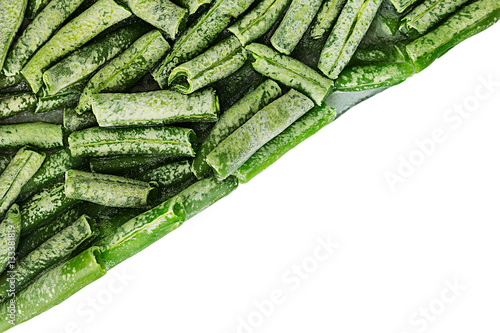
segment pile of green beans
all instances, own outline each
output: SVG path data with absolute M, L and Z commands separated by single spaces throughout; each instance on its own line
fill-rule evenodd
M 424 69 L 462 41 L 488 28 L 500 19 L 500 1 L 496 0 L 177 0 L 0 0 L 0 200 L 0 333 L 50 309 L 177 228 L 265 170 L 297 145 L 339 117 L 347 108 L 335 98 L 342 95 L 350 107 L 388 87 L 399 84 Z

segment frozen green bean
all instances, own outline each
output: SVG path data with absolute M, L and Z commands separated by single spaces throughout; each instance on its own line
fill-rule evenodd
M 201 6 L 208 4 L 209 4 L 214 0 L 178 0 L 178 1 L 183 7 L 188 9 L 190 15 L 192 15 L 196 13 Z
M 5 170 L 12 159 L 13 158 L 9 155 L 6 155 L 0 154 L 0 174 Z
M 137 173 L 141 173 L 165 163 L 171 163 L 176 161 L 180 158 L 170 156 L 154 155 L 125 155 L 121 156 L 114 156 L 98 158 L 91 158 L 89 163 L 91 172 L 120 175 L 136 175 Z
M 69 107 L 64 109 L 63 116 L 63 126 L 66 131 L 70 133 L 73 132 L 89 128 L 94 127 L 98 125 L 97 120 L 92 112 L 86 112 L 79 115 L 74 108 Z
M 29 92 L 18 92 L 14 93 L 10 93 L 0 96 L 0 119 L 7 118 L 22 112 L 28 111 L 32 111 L 36 109 L 38 101 L 36 94 Z
M 419 1 L 417 0 L 390 0 L 396 9 L 398 13 L 402 13 L 403 12 L 407 9 Z
M 0 90 L 5 90 L 5 89 L 14 87 L 20 84 L 23 80 L 23 78 L 21 74 L 16 75 L 8 76 L 2 71 L 0 71 Z
M 62 108 L 67 108 L 76 106 L 82 93 L 83 87 L 82 83 L 77 83 L 54 94 L 53 95 L 45 92 L 43 87 L 41 91 L 43 92 L 42 96 L 39 96 L 37 106 L 34 112 L 37 113 L 41 113 L 50 111 Z
M 44 123 L 24 123 L 18 124 L 0 125 L 0 149 L 15 149 L 23 147 L 27 145 L 33 146 L 41 149 L 48 150 L 63 147 L 63 137 L 62 128 L 60 125 Z
M 181 183 L 191 178 L 193 175 L 190 162 L 187 159 L 182 161 L 176 162 L 162 165 L 158 167 L 146 171 L 136 175 L 132 178 L 147 182 L 155 182 L 161 187 L 165 187 L 172 186 L 176 184 Z
M 28 3 L 25 15 L 27 19 L 32 19 L 36 17 L 49 3 L 52 0 L 28 0 Z
M 319 39 L 324 37 L 326 33 L 330 31 L 333 26 L 338 18 L 347 0 L 325 0 L 314 21 L 311 27 L 311 37 L 314 39 Z
M 18 247 L 21 230 L 21 218 L 18 205 L 14 203 L 9 209 L 3 219 L 0 223 L 0 273 L 2 273 L 9 265 L 15 263 L 16 251 Z
M 16 34 L 22 23 L 27 5 L 27 0 L 6 0 L 0 2 L 0 13 L 2 13 L 2 18 L 0 21 L 0 70 L 2 69 L 10 47 Z

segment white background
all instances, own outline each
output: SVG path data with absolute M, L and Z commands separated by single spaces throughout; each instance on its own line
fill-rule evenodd
M 417 332 L 498 332 L 500 328 L 499 208 L 500 192 L 500 85 L 489 98 L 481 100 L 474 112 L 460 123 L 444 118 L 450 108 L 473 102 L 483 79 L 491 75 L 500 83 L 500 24 L 463 43 L 422 73 L 356 107 L 288 154 L 262 174 L 173 233 L 123 264 L 58 307 L 16 328 L 11 332 L 170 332 L 183 333 L 352 332 L 410 333 Z M 388 172 L 396 173 L 400 160 L 419 155 L 415 140 L 429 140 L 436 129 L 447 135 L 419 167 L 392 191 L 384 176 Z M 326 257 L 326 252 L 317 252 L 318 239 L 336 241 L 341 245 Z M 310 274 L 299 279 L 290 270 L 305 263 Z M 279 302 L 270 307 L 271 294 L 282 292 Z M 267 305 L 265 311 L 257 309 L 255 302 Z M 128 280 L 120 282 L 116 275 L 128 275 Z M 449 284 L 459 284 L 458 290 L 450 290 Z M 318 263 L 314 256 L 315 252 L 324 260 Z

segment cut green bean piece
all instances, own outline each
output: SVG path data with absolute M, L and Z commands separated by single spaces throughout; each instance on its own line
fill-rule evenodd
M 171 73 L 169 80 L 172 89 L 185 94 L 190 94 L 215 82 L 227 77 L 242 67 L 245 63 L 247 59 L 247 53 L 236 37 L 230 36 L 197 57 L 175 68 Z
M 185 182 L 193 176 L 190 163 L 187 159 L 183 161 L 181 161 L 163 165 L 146 171 L 133 177 L 136 179 L 147 182 L 156 182 L 161 187 L 166 187 L 173 186 L 179 183 Z
M 152 155 L 125 155 L 123 156 L 115 156 L 99 158 L 93 158 L 89 161 L 91 172 L 120 175 L 127 175 L 132 176 L 166 163 L 171 163 L 176 161 L 180 158 L 170 156 Z
M 396 9 L 398 13 L 402 13 L 403 12 L 414 4 L 418 2 L 418 0 L 390 0 Z
M 242 165 L 261 147 L 284 130 L 308 111 L 314 107 L 314 103 L 308 98 L 302 94 L 292 89 L 286 94 L 266 106 L 258 112 L 249 120 L 230 135 L 223 141 L 207 156 L 206 161 L 213 169 L 217 178 L 222 179 L 226 178 L 231 175 Z
M 14 203 L 9 209 L 3 219 L 0 223 L 0 273 L 2 273 L 8 265 L 15 263 L 16 252 L 18 247 L 21 230 L 21 217 L 18 205 Z
M 42 275 L 24 290 L 17 294 L 13 300 L 15 304 L 15 312 L 11 313 L 11 302 L 6 302 L 0 305 L 0 332 L 3 332 L 17 325 L 29 320 L 59 304 L 86 286 L 105 275 L 106 271 L 102 262 L 100 255 L 100 251 L 96 248 L 90 248 L 74 258 Z
M 336 79 L 352 58 L 361 41 L 366 34 L 383 0 L 348 0 L 341 13 L 321 53 L 318 68 L 326 75 L 332 79 Z
M 16 34 L 22 23 L 26 9 L 27 5 L 27 0 L 6 0 L 0 2 L 0 13 L 2 13 L 2 18 L 0 21 L 0 70 L 3 68 L 6 57 L 12 42 Z
M 336 89 L 340 91 L 361 91 L 397 85 L 413 75 L 415 73 L 412 65 L 405 63 L 389 63 L 391 64 L 358 66 L 351 67 L 344 70 L 335 82 Z
M 238 38 L 242 45 L 246 45 L 258 39 L 271 29 L 272 27 L 278 20 L 289 5 L 292 0 L 263 0 L 256 5 L 254 9 L 253 9 L 234 24 L 227 29 L 234 34 Z
M 76 50 L 90 40 L 109 27 L 131 16 L 130 12 L 121 6 L 117 5 L 113 0 L 99 0 L 87 10 L 61 28 L 52 38 L 39 49 L 24 67 L 21 72 L 34 92 L 38 92 L 43 83 L 43 73 L 54 63 L 70 53 Z
M 65 108 L 63 115 L 63 128 L 70 133 L 81 130 L 97 126 L 98 125 L 97 120 L 92 112 L 87 112 L 80 114 L 76 112 L 75 108 Z
M 462 6 L 468 2 L 468 0 L 427 0 L 418 6 L 402 19 L 402 23 L 400 29 L 402 32 L 410 36 L 414 37 L 425 34 L 441 22 L 451 14 L 452 14 Z
M 0 119 L 7 118 L 22 112 L 29 111 L 33 111 L 37 107 L 38 99 L 35 93 L 28 92 L 21 92 L 17 93 L 13 93 L 0 96 Z
M 73 156 L 85 156 L 102 157 L 116 155 L 159 155 L 182 156 L 193 157 L 195 154 L 193 145 L 196 141 L 196 136 L 193 130 L 189 129 L 174 127 L 164 127 L 154 128 L 150 127 L 122 128 L 111 129 L 95 127 L 72 133 L 68 139 L 69 147 Z
M 122 52 L 141 36 L 151 29 L 148 25 L 141 23 L 134 24 L 122 27 L 102 36 L 100 36 L 84 47 L 78 50 L 62 60 L 43 73 L 43 79 L 50 96 L 87 78 L 95 71 L 104 64 Z
M 80 167 L 83 162 L 83 158 L 73 157 L 71 155 L 69 149 L 65 148 L 58 151 L 47 157 L 45 161 L 37 172 L 33 176 L 23 187 L 19 196 L 19 200 L 23 201 L 45 186 L 53 182 L 62 177 L 67 170 Z
M 0 216 L 1 218 L 4 214 L 15 201 L 20 193 L 22 188 L 36 172 L 42 164 L 45 158 L 45 153 L 38 153 L 32 150 L 25 148 L 21 148 L 16 154 L 2 174 L 0 176 Z
M 151 182 L 150 183 L 118 176 L 85 172 L 76 170 L 70 170 L 66 172 L 65 191 L 66 196 L 73 199 L 86 201 L 109 207 L 132 208 L 146 207 L 157 193 L 157 188 L 158 184 Z
M 256 60 L 253 64 L 254 69 L 260 73 L 285 85 L 296 89 L 309 96 L 317 105 L 321 105 L 323 101 L 331 92 L 333 85 L 333 81 L 325 77 L 303 63 L 293 58 L 281 54 L 269 47 L 262 44 L 254 43 L 247 46 L 247 48 L 253 55 Z
M 126 50 L 115 58 L 101 69 L 90 79 L 81 96 L 75 112 L 82 114 L 91 110 L 91 105 L 90 98 L 91 94 L 103 92 L 122 92 L 130 88 L 152 68 L 155 64 L 159 62 L 170 48 L 169 44 L 157 29 L 146 34 L 140 38 Z
M 16 252 L 17 256 L 17 261 L 25 257 L 43 243 L 76 221 L 81 216 L 83 211 L 78 204 L 67 210 L 61 214 L 52 218 L 46 223 L 45 223 L 40 227 L 22 236 L 20 240 L 19 245 Z
M 69 257 L 74 250 L 93 234 L 93 227 L 94 221 L 83 215 L 82 217 L 66 228 L 52 237 L 22 259 L 17 262 L 14 270 L 6 272 L 0 276 L 0 300 L 9 298 L 9 290 L 12 289 L 18 293 L 35 280 L 35 278 L 45 271 L 62 262 Z M 13 286 L 10 281 L 14 281 Z
M 183 7 L 188 9 L 189 13 L 189 15 L 192 15 L 196 13 L 200 7 L 206 4 L 210 4 L 213 0 L 178 0 L 178 1 Z
M 168 87 L 168 79 L 172 70 L 180 64 L 190 60 L 200 54 L 210 46 L 224 29 L 228 26 L 232 18 L 236 18 L 248 9 L 255 0 L 217 0 L 210 8 L 185 31 L 179 37 L 175 42 L 173 47 L 161 64 L 153 73 L 154 78 L 162 88 Z
M 319 10 L 323 0 L 293 0 L 284 17 L 271 39 L 271 43 L 275 49 L 284 54 L 289 55 L 291 54 L 307 30 Z
M 12 159 L 13 158 L 9 155 L 0 155 L 0 174 L 5 170 Z
M 21 208 L 22 224 L 22 233 L 24 234 L 41 226 L 51 218 L 61 213 L 75 204 L 78 200 L 65 196 L 64 186 L 64 182 L 58 182 L 47 186 L 24 202 Z
M 465 7 L 451 17 L 437 28 L 429 33 L 419 38 L 407 45 L 406 49 L 414 65 L 417 72 L 421 71 L 462 41 L 486 29 L 495 23 L 500 19 L 500 2 L 496 0 L 479 0 Z
M 49 3 L 39 15 L 28 25 L 19 38 L 14 44 L 5 61 L 4 71 L 9 75 L 17 75 L 35 52 L 46 42 L 49 40 L 52 35 L 64 22 L 85 0 L 54 0 Z
M 308 112 L 295 122 L 289 127 L 262 147 L 245 162 L 234 174 L 240 181 L 246 183 L 259 174 L 296 146 L 317 132 L 322 128 L 335 120 L 337 115 L 335 109 L 325 104 L 318 106 Z
M 78 102 L 82 92 L 84 86 L 80 83 L 77 83 L 56 93 L 52 95 L 45 92 L 43 87 L 41 90 L 44 94 L 38 98 L 38 103 L 34 113 L 41 113 L 50 111 L 62 108 L 67 108 L 76 106 Z
M 63 147 L 63 137 L 62 128 L 60 125 L 44 123 L 23 123 L 19 124 L 0 125 L 0 149 L 16 149 L 28 145 L 47 150 Z
M 327 32 L 329 32 L 338 18 L 347 0 L 325 0 L 318 14 L 311 27 L 311 37 L 314 39 L 319 39 L 324 37 Z
M 18 85 L 23 81 L 23 76 L 19 73 L 18 75 L 8 76 L 2 71 L 0 71 L 0 90 L 3 90 L 9 88 L 13 89 L 12 88 Z
M 206 161 L 206 157 L 214 148 L 265 106 L 277 98 L 281 95 L 281 89 L 277 83 L 271 80 L 267 80 L 252 92 L 244 97 L 224 113 L 214 127 L 207 138 L 203 143 L 194 160 L 192 166 L 193 172 L 198 179 L 202 179 L 208 177 L 212 171 Z
M 26 11 L 26 18 L 31 19 L 35 18 L 49 3 L 52 0 L 28 0 L 28 3 Z
M 169 124 L 183 122 L 192 122 L 196 121 L 213 122 L 217 121 L 219 109 L 218 100 L 215 91 L 211 87 L 190 95 L 185 95 L 174 91 L 164 90 L 150 92 L 131 94 L 96 94 L 91 96 L 92 108 L 100 127 L 158 125 Z
M 135 15 L 168 35 L 171 39 L 175 38 L 178 32 L 184 29 L 187 20 L 188 12 L 187 10 L 176 5 L 168 0 L 122 0 L 131 10 Z

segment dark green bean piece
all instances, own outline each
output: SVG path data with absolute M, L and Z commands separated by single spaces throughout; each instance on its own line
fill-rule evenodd
M 418 0 L 390 0 L 396 9 L 398 13 L 402 13 L 403 12 L 414 4 L 418 2 Z
M 3 219 L 0 223 L 0 273 L 2 273 L 8 265 L 14 263 L 16 255 L 16 251 L 18 247 L 21 230 L 21 218 L 18 205 L 14 203 L 9 209 Z
M 38 99 L 35 93 L 28 92 L 20 92 L 16 93 L 13 93 L 0 96 L 0 119 L 4 119 L 22 112 L 29 111 L 33 111 L 37 107 Z
M 238 128 L 251 118 L 251 117 L 265 106 L 277 98 L 281 95 L 281 89 L 278 84 L 271 80 L 267 80 L 249 94 L 236 103 L 223 114 L 212 130 L 207 138 L 203 143 L 194 160 L 192 166 L 193 172 L 198 179 L 202 179 L 210 175 L 211 169 L 206 161 L 207 155 L 220 143 Z
M 0 174 L 5 170 L 12 159 L 13 158 L 9 155 L 0 155 Z
M 183 7 L 188 9 L 189 13 L 189 15 L 192 15 L 196 13 L 200 7 L 206 4 L 210 4 L 213 0 L 178 0 L 178 1 Z
M 98 125 L 97 120 L 92 112 L 87 112 L 80 114 L 77 113 L 75 108 L 65 108 L 63 115 L 63 125 L 64 129 L 70 133 L 73 132 L 89 128 L 94 127 Z
M 163 165 L 144 172 L 140 173 L 133 177 L 134 178 L 142 181 L 149 182 L 156 182 L 161 187 L 169 187 L 188 180 L 193 176 L 191 169 L 191 163 L 187 160 L 183 160 L 185 161 L 181 161 Z
M 75 112 L 82 114 L 91 110 L 90 94 L 104 92 L 122 92 L 130 88 L 152 68 L 157 63 L 162 59 L 164 55 L 170 48 L 169 44 L 157 29 L 146 34 L 140 38 L 126 50 L 115 58 L 101 69 L 90 79 L 81 96 Z
M 50 0 L 28 0 L 28 3 L 26 11 L 26 18 L 31 19 L 35 18 L 45 7 L 49 4 Z
M 16 154 L 2 174 L 0 176 L 0 216 L 1 218 L 4 214 L 15 201 L 21 191 L 21 189 L 36 172 L 42 164 L 45 158 L 45 154 L 36 152 L 27 148 L 21 148 Z
M 75 170 L 70 170 L 66 172 L 65 189 L 66 196 L 73 199 L 86 201 L 109 207 L 134 208 L 145 207 L 157 194 L 157 190 L 158 184 L 154 182 L 150 183 L 128 178 L 112 175 L 92 173 Z
M 308 112 L 277 136 L 263 146 L 244 163 L 234 174 L 239 180 L 245 183 L 249 181 L 275 162 L 289 151 L 308 138 L 319 131 L 322 128 L 335 120 L 337 115 L 335 109 L 325 104 L 318 106 Z
M 338 17 L 347 0 L 325 0 L 318 14 L 311 27 L 311 37 L 314 39 L 318 39 L 323 38 L 328 31 L 332 28 Z
M 174 91 L 164 90 L 141 93 L 129 94 L 113 94 L 109 93 L 103 94 L 95 94 L 91 96 L 92 108 L 100 127 L 160 125 L 182 122 L 191 122 L 195 121 L 214 122 L 218 119 L 219 106 L 215 90 L 209 88 L 190 95 L 185 95 Z
M 180 158 L 171 156 L 151 155 L 125 155 L 123 156 L 115 156 L 99 158 L 94 158 L 90 159 L 90 169 L 94 172 L 99 173 L 132 176 L 166 163 L 171 163 L 176 161 Z
M 23 80 L 23 78 L 21 74 L 11 76 L 7 76 L 4 72 L 0 72 L 0 90 L 5 90 L 3 89 L 10 88 L 15 87 L 15 86 L 20 84 Z
M 50 111 L 62 108 L 67 108 L 76 106 L 78 102 L 84 87 L 81 83 L 77 83 L 54 94 L 45 93 L 44 86 L 41 90 L 43 95 L 38 98 L 38 103 L 34 113 L 41 113 Z
M 62 128 L 60 125 L 44 123 L 24 123 L 18 124 L 0 125 L 0 149 L 16 149 L 28 145 L 47 150 L 63 147 L 63 137 Z
M 258 112 L 249 120 L 230 135 L 223 141 L 207 156 L 206 161 L 213 169 L 217 178 L 222 179 L 226 178 L 231 175 L 242 165 L 261 147 L 284 130 L 308 111 L 314 107 L 314 103 L 308 98 L 302 94 L 292 89 L 286 94 L 266 106 Z
M 27 5 L 27 0 L 9 0 L 5 1 L 0 1 L 0 13 L 2 13 L 2 18 L 0 21 L 0 70 L 3 68 L 6 57 L 12 42 L 16 34 L 22 23 Z

